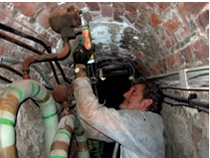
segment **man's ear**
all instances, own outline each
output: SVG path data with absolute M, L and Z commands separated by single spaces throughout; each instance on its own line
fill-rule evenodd
M 149 107 L 153 102 L 153 100 L 149 98 L 150 99 L 144 99 L 144 105 L 145 107 Z

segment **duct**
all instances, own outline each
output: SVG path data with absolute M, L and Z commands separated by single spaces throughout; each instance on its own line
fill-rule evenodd
M 50 93 L 46 90 L 44 86 L 43 86 L 37 82 L 32 80 L 20 80 L 22 81 L 17 81 L 9 85 L 7 89 L 2 93 L 1 92 L 0 105 L 0 157 L 3 158 L 17 158 L 17 155 L 15 147 L 15 132 L 14 127 L 16 116 L 20 103 L 25 100 L 25 99 L 30 97 L 35 100 L 39 104 L 43 118 L 45 129 L 45 137 L 47 153 L 49 154 L 50 148 L 54 137 L 56 132 L 56 128 L 58 123 L 58 118 L 56 112 L 56 107 L 55 102 Z
M 55 137 L 53 143 L 51 147 L 50 156 L 50 158 L 58 157 L 67 158 L 69 147 L 72 136 L 72 132 L 74 131 L 77 143 L 78 149 L 78 158 L 90 158 L 90 156 L 88 148 L 87 139 L 85 135 L 84 131 L 80 125 L 79 127 L 77 120 L 75 116 L 71 114 L 72 115 L 67 115 L 62 118 L 59 123 Z

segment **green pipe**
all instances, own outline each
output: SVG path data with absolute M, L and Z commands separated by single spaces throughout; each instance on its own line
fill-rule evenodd
M 47 154 L 49 154 L 50 148 L 54 138 L 56 132 L 56 128 L 58 124 L 58 118 L 56 112 L 56 107 L 55 102 L 51 95 L 46 89 L 46 88 L 36 81 L 32 80 L 21 80 L 13 83 L 8 86 L 0 96 L 0 157 L 3 158 L 17 158 L 17 155 L 15 147 L 15 134 L 14 127 L 17 111 L 18 113 L 18 108 L 21 102 L 27 98 L 31 97 L 32 98 L 37 101 L 40 107 L 42 115 L 44 121 L 45 131 L 45 138 L 46 144 Z

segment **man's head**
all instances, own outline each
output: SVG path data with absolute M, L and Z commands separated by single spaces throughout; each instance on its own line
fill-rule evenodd
M 161 109 L 161 105 L 163 97 L 161 92 L 154 83 L 140 79 L 135 83 L 135 85 L 130 88 L 130 90 L 125 93 L 124 94 L 124 101 L 120 104 L 120 108 L 123 109 L 129 109 L 146 111 L 150 111 L 154 112 L 159 113 Z

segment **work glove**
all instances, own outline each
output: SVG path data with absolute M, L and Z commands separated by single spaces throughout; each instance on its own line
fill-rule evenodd
M 92 48 L 89 50 L 88 50 L 81 44 L 79 44 L 76 48 L 73 54 L 74 64 L 82 64 L 86 65 L 90 57 L 94 52 L 94 50 L 96 49 Z

